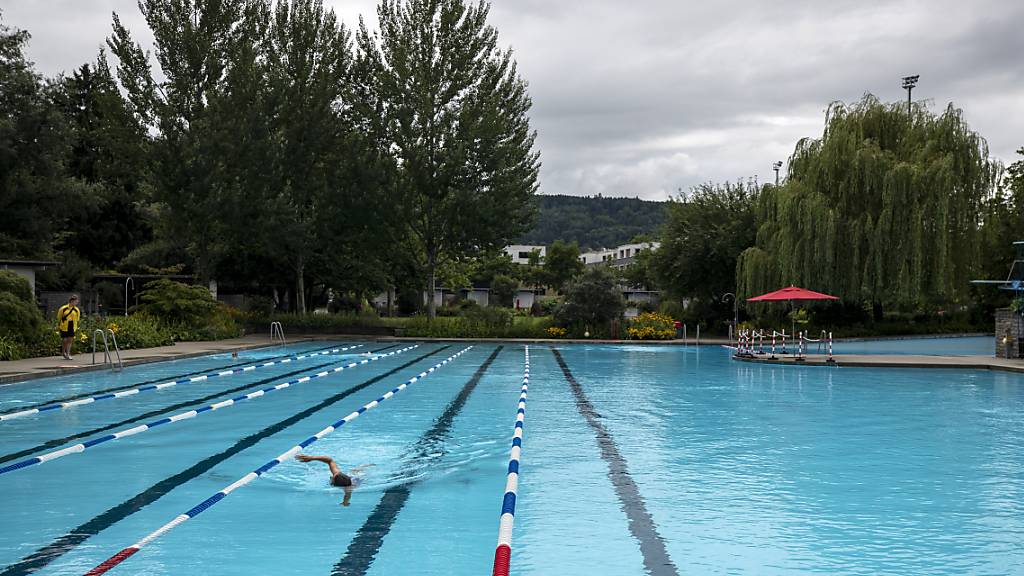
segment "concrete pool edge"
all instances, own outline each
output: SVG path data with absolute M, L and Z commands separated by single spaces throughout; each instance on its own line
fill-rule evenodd
M 827 355 L 805 355 L 804 360 L 800 361 L 791 356 L 780 356 L 774 359 L 767 358 L 731 356 L 734 360 L 751 363 L 793 366 L 841 367 L 888 368 L 910 368 L 977 369 L 1020 373 L 1024 373 L 1024 361 L 1009 360 L 986 356 L 946 356 L 910 355 L 834 355 L 835 362 L 827 362 Z

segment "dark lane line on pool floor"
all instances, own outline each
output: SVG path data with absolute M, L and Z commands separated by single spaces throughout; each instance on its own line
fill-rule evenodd
M 137 383 L 128 384 L 85 392 L 75 395 L 51 400 L 31 405 L 0 411 L 0 415 L 4 415 L 60 403 L 73 401 L 96 395 L 118 392 L 136 387 L 162 383 L 170 380 L 174 380 L 222 370 L 229 368 L 236 368 L 251 364 L 257 364 L 297 355 L 319 352 L 335 347 L 337 343 L 329 346 L 305 351 L 297 351 L 282 355 L 255 360 L 243 361 L 211 368 L 207 368 L 177 375 L 166 376 Z
M 414 480 L 386 489 L 380 501 L 357 532 L 341 559 L 337 562 L 331 572 L 332 576 L 365 576 L 380 549 L 384 539 L 410 496 L 412 487 L 420 481 Z M 468 380 L 459 393 L 448 405 L 432 426 L 417 442 L 409 459 L 415 461 L 437 451 L 436 445 L 448 436 L 455 417 L 460 413 L 477 385 L 503 348 L 499 345 Z M 445 452 L 439 449 L 442 456 Z
M 656 526 L 635 483 L 629 473 L 627 465 L 610 433 L 599 420 L 599 416 L 585 394 L 581 385 L 577 382 L 559 351 L 552 347 L 551 349 L 573 393 L 578 410 L 595 432 L 602 457 L 609 466 L 608 474 L 627 518 L 630 531 L 639 543 L 646 571 L 653 576 L 678 576 L 678 570 L 668 555 L 663 538 L 659 534 Z
M 314 366 L 306 366 L 290 372 L 276 375 L 204 396 L 196 399 L 185 401 L 169 406 L 152 410 L 143 414 L 110 424 L 64 437 L 51 440 L 36 446 L 5 455 L 0 456 L 0 464 L 42 451 L 58 447 L 75 440 L 95 435 L 171 412 L 183 408 L 208 401 L 222 396 L 231 394 L 279 380 L 305 372 L 314 371 L 339 362 L 335 360 Z M 398 344 L 374 350 L 369 353 L 374 354 L 397 346 Z
M 253 446 L 259 442 L 332 405 L 402 370 L 451 347 L 443 346 L 420 356 L 330 397 L 313 406 L 242 439 L 226 450 L 211 456 L 178 473 L 163 480 L 75 528 L 47 545 L 0 572 L 0 576 L 22 576 L 34 573 L 72 550 L 86 540 L 156 501 L 174 489 L 198 477 L 229 458 Z

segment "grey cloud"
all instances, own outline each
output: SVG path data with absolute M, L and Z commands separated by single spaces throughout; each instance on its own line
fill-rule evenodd
M 1024 42 L 1018 23 L 1024 20 L 1024 4 L 983 0 L 972 2 L 902 0 L 887 2 L 840 1 L 712 2 L 679 2 L 668 0 L 553 2 L 546 0 L 493 0 L 491 17 L 503 45 L 512 47 L 535 104 L 531 114 L 542 156 L 541 189 L 546 193 L 622 195 L 661 199 L 697 183 L 757 175 L 764 181 L 772 176 L 771 162 L 788 157 L 799 138 L 820 136 L 826 107 L 834 100 L 854 101 L 867 91 L 892 102 L 905 98 L 899 78 L 909 73 L 922 75 L 913 97 L 927 100 L 935 111 L 951 102 L 962 108 L 969 124 L 987 138 L 994 157 L 1013 162 L 1015 150 L 1024 144 L 1024 67 L 1018 65 Z M 31 53 L 43 73 L 52 74 L 91 59 L 109 31 L 110 12 L 115 9 L 145 44 L 149 39 L 133 0 L 58 0 L 50 3 L 0 0 L 6 23 L 29 29 L 34 35 Z M 361 13 L 375 27 L 375 1 L 327 0 L 351 27 Z

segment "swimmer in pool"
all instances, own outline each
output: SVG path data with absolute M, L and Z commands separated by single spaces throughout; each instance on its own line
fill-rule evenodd
M 330 484 L 344 489 L 343 506 L 349 506 L 352 492 L 360 483 L 361 479 L 358 475 L 361 471 L 368 467 L 373 466 L 373 464 L 365 464 L 351 469 L 348 474 L 343 473 L 333 459 L 327 456 L 317 456 L 298 454 L 295 459 L 305 463 L 316 461 L 322 462 L 328 465 L 331 475 Z

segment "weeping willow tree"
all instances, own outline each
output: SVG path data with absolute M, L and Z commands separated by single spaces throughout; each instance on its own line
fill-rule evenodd
M 879 306 L 913 309 L 963 301 L 979 257 L 981 209 L 996 180 L 998 165 L 989 158 L 986 141 L 965 124 L 961 111 L 950 105 L 939 116 L 916 104 L 909 114 L 905 103 L 885 104 L 869 94 L 854 104 L 833 103 L 827 112 L 825 132 L 821 138 L 800 140 L 790 160 L 788 177 L 782 186 L 768 188 L 759 197 L 755 211 L 758 225 L 755 245 L 742 253 L 737 263 L 737 284 L 742 297 L 760 293 L 793 283 L 837 295 L 849 303 L 862 302 Z

